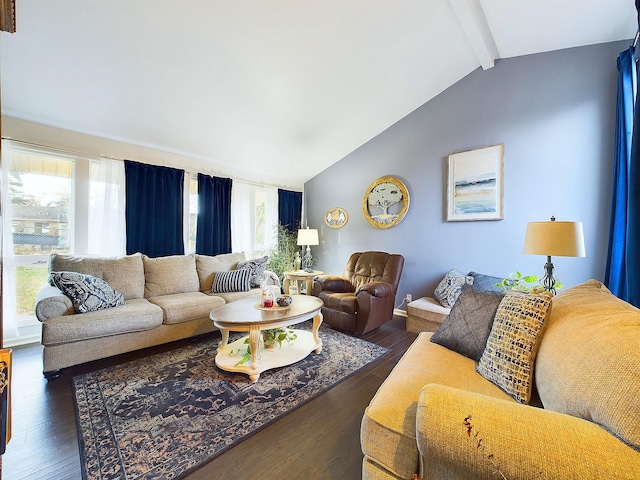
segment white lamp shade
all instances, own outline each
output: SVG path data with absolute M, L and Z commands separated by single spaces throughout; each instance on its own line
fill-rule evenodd
M 315 245 L 319 245 L 319 238 L 317 229 L 311 229 L 308 228 L 304 229 L 298 229 L 297 245 L 300 246 Z
M 533 254 L 551 256 L 586 257 L 582 222 L 545 221 L 543 222 L 529 222 L 527 227 L 523 252 L 527 254 Z

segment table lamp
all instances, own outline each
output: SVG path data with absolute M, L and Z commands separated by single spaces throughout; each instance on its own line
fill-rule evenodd
M 553 275 L 554 266 L 551 261 L 551 256 L 586 257 L 582 222 L 576 222 L 556 221 L 554 216 L 549 221 L 528 223 L 525 238 L 523 252 L 527 254 L 546 255 L 545 274 L 541 282 L 543 287 L 555 295 L 556 291 L 555 286 L 556 280 Z
M 302 267 L 305 271 L 310 272 L 312 271 L 312 259 L 310 245 L 319 245 L 318 229 L 311 229 L 307 228 L 298 230 L 297 245 L 300 246 L 306 246 L 306 250 L 303 257 L 302 262 Z

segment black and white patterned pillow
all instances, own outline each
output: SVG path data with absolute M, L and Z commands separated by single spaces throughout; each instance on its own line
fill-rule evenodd
M 124 305 L 124 295 L 111 287 L 107 282 L 101 279 L 90 275 L 73 272 L 61 271 L 63 272 L 51 272 L 49 278 L 49 283 L 58 288 L 70 299 L 74 307 L 75 313 L 84 313 Z
M 244 269 L 248 269 L 251 273 L 250 282 L 251 287 L 260 287 L 261 283 L 264 279 L 264 273 L 266 265 L 268 261 L 268 256 L 264 256 L 264 257 L 253 259 L 243 262 L 238 262 L 236 266 L 236 270 Z
M 242 292 L 250 290 L 250 283 L 251 271 L 248 269 L 241 269 L 239 270 L 235 270 L 218 272 L 214 272 L 214 277 L 211 292 L 214 293 L 219 293 Z
M 463 275 L 453 268 L 452 270 L 448 272 L 435 289 L 433 296 L 441 305 L 447 308 L 452 308 L 461 293 L 461 289 L 464 284 L 473 284 L 473 278 Z

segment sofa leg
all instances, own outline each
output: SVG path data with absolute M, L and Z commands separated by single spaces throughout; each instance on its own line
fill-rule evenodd
M 52 380 L 56 379 L 60 377 L 62 373 L 62 370 L 55 370 L 53 371 L 43 372 L 45 379 L 49 381 Z

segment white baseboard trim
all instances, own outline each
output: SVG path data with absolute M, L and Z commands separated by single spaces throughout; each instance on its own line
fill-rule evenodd
M 40 335 L 31 335 L 29 336 L 23 336 L 16 338 L 4 339 L 4 348 L 10 348 L 30 344 L 40 344 Z
M 406 310 L 396 309 L 394 309 L 393 313 L 398 316 L 405 317 L 407 317 L 407 313 Z

